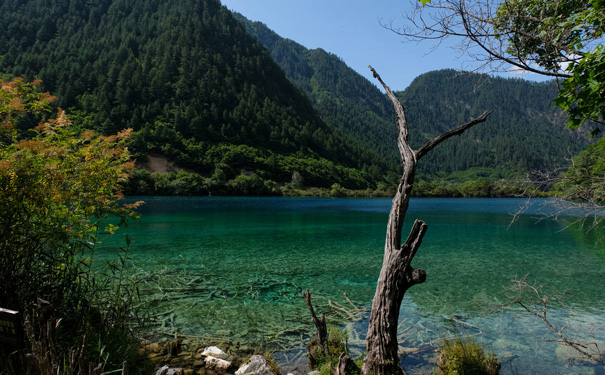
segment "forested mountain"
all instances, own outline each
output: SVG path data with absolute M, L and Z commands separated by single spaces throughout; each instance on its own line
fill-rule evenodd
M 482 178 L 495 179 L 520 175 L 528 171 L 549 169 L 565 163 L 568 158 L 586 147 L 586 136 L 574 134 L 565 128 L 565 117 L 560 110 L 554 108 L 553 100 L 558 94 L 554 83 L 535 83 L 519 79 L 490 78 L 484 75 L 445 70 L 427 73 L 416 78 L 408 88 L 398 94 L 407 110 L 412 144 L 416 147 L 439 134 L 478 116 L 486 109 L 494 111 L 487 122 L 472 129 L 469 133 L 440 145 L 422 160 L 418 169 L 420 178 L 431 180 L 448 177 L 459 180 Z M 241 15 L 236 14 L 250 32 L 264 44 L 290 80 L 307 94 L 317 111 L 324 119 L 371 148 L 379 151 L 381 156 L 395 163 L 399 162 L 396 146 L 397 134 L 392 104 L 373 84 L 347 66 L 341 59 L 320 49 L 310 50 L 292 40 L 282 38 L 260 22 L 251 22 Z
M 439 134 L 480 115 L 485 109 L 494 111 L 485 123 L 471 129 L 463 135 L 447 141 L 425 156 L 420 164 L 421 177 L 437 176 L 445 177 L 454 172 L 467 171 L 467 173 L 456 173 L 463 178 L 508 178 L 534 170 L 552 170 L 556 167 L 568 164 L 567 160 L 587 146 L 587 134 L 580 134 L 565 127 L 566 117 L 560 109 L 554 107 L 553 100 L 557 95 L 557 89 L 554 82 L 535 83 L 520 79 L 490 78 L 484 75 L 457 72 L 453 70 L 443 70 L 424 74 L 416 78 L 409 87 L 397 94 L 406 107 L 412 144 L 417 147 Z
M 379 153 L 389 164 L 395 170 L 400 163 L 396 145 L 397 131 L 394 121 L 392 105 L 376 86 L 349 67 L 339 57 L 320 48 L 310 50 L 292 40 L 283 38 L 271 30 L 263 23 L 250 21 L 240 14 L 235 13 L 236 17 L 241 20 L 249 32 L 268 48 L 272 56 L 292 82 L 304 91 L 310 99 L 315 109 L 325 121 L 337 127 Z
M 75 0 L 4 0 L 0 5 L 0 29 L 8 31 L 0 33 L 0 72 L 29 79 L 40 78 L 44 83 L 44 88 L 60 98 L 59 106 L 64 107 L 79 126 L 94 128 L 106 134 L 131 126 L 137 133 L 132 147 L 141 155 L 152 153 L 168 157 L 182 166 L 207 175 L 214 174 L 222 181 L 237 177 L 242 170 L 253 171 L 266 180 L 289 181 L 294 171 L 299 171 L 309 185 L 326 186 L 338 182 L 352 188 L 364 188 L 373 185 L 385 169 L 376 155 L 320 118 L 302 92 L 291 84 L 263 46 L 255 40 L 218 0 L 101 0 L 90 2 Z

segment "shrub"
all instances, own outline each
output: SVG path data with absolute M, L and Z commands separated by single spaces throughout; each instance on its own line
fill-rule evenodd
M 56 321 L 56 334 L 48 335 L 48 344 L 57 346 L 43 350 L 56 352 L 59 358 L 67 358 L 72 349 L 82 347 L 83 337 L 87 337 L 86 361 L 97 362 L 102 356 L 104 364 L 121 366 L 126 352 L 134 352 L 128 324 L 134 292 L 121 275 L 127 257 L 125 252 L 118 264 L 110 269 L 115 273 L 104 276 L 93 272 L 94 247 L 100 234 L 113 232 L 130 217 L 136 216 L 132 210 L 137 205 L 123 206 L 119 202 L 122 197 L 121 188 L 134 164 L 123 142 L 131 132 L 126 130 L 115 136 L 97 136 L 91 130 L 78 135 L 71 127 L 71 122 L 60 109 L 54 119 L 37 122 L 50 111 L 49 101 L 54 97 L 36 92 L 36 83 L 28 84 L 19 79 L 0 83 L 0 284 L 0 306 L 22 312 L 23 316 L 29 315 L 35 342 L 41 339 L 35 328 L 48 327 L 48 321 Z M 49 314 L 31 314 L 35 303 L 45 306 Z M 100 228 L 101 220 L 111 216 L 115 219 L 106 229 Z M 16 128 L 15 120 L 29 117 L 35 121 L 27 126 L 23 119 Z
M 478 344 L 476 340 L 468 338 L 467 339 L 457 338 L 453 340 L 444 339 L 442 344 L 438 350 L 438 359 L 439 373 L 446 375 L 498 375 L 501 365 L 493 353 L 485 353 L 482 347 Z
M 318 370 L 320 375 L 329 375 L 333 374 L 338 364 L 340 355 L 343 353 L 348 353 L 347 333 L 345 330 L 341 330 L 334 328 L 330 328 L 328 332 L 327 345 L 327 354 L 319 344 L 318 340 L 314 339 L 307 344 L 307 347 L 309 355 L 309 367 L 313 370 Z M 353 370 L 353 374 L 360 374 L 359 366 Z

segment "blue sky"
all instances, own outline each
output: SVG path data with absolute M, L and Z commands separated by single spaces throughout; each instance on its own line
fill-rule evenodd
M 321 48 L 342 58 L 345 63 L 371 81 L 376 84 L 367 66 L 372 65 L 393 90 L 404 90 L 417 75 L 433 70 L 447 68 L 461 69 L 473 63 L 468 56 L 459 57 L 457 51 L 443 44 L 433 51 L 434 43 L 429 41 L 418 43 L 404 43 L 401 37 L 381 26 L 379 22 L 388 23 L 393 21 L 394 25 L 401 25 L 403 21 L 401 14 L 412 8 L 412 2 L 405 0 L 380 0 L 376 1 L 344 0 L 307 0 L 303 1 L 279 0 L 221 0 L 226 7 L 242 14 L 250 20 L 262 22 L 281 36 L 295 41 L 310 49 Z M 456 44 L 452 41 L 450 45 Z

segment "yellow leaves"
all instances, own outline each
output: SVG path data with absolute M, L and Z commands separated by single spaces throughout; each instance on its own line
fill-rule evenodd
M 134 170 L 135 168 L 135 161 L 131 160 L 127 162 L 126 161 L 123 165 L 122 163 L 122 169 L 125 170 Z
M 132 129 L 126 129 L 115 135 L 106 137 L 97 137 L 93 131 L 77 133 L 71 127 L 72 123 L 65 112 L 60 108 L 54 118 L 41 123 L 34 129 L 39 132 L 34 138 L 17 142 L 16 138 L 0 151 L 0 204 L 4 207 L 14 207 L 15 211 L 23 214 L 24 227 L 18 229 L 35 237 L 40 228 L 49 228 L 61 238 L 80 239 L 88 238 L 93 233 L 96 220 L 107 215 L 115 214 L 122 220 L 135 216 L 132 210 L 139 206 L 140 202 L 127 206 L 120 205 L 118 201 L 124 197 L 120 185 L 128 176 L 126 171 L 134 169 L 135 165 L 122 142 L 132 134 Z M 0 92 L 0 128 L 10 128 L 14 119 L 24 114 L 49 109 L 48 103 L 57 99 L 48 93 L 40 94 L 32 89 L 41 82 L 24 83 L 20 78 L 7 82 L 0 81 L 2 88 Z M 43 236 L 48 232 L 38 233 Z
M 67 116 L 64 110 L 58 107 L 57 117 L 41 123 L 34 128 L 37 131 L 41 132 L 46 135 L 56 134 L 56 128 L 64 128 L 69 126 L 73 123 Z
M 109 136 L 100 136 L 97 138 L 101 141 L 107 142 L 108 143 L 112 143 L 116 141 L 117 139 L 117 135 L 113 135 Z
M 21 140 L 18 145 L 19 150 L 20 149 L 27 149 L 32 151 L 37 152 L 45 148 L 45 146 L 46 146 L 44 142 L 40 140 L 32 139 L 34 140 Z
M 22 77 L 16 77 L 11 80 L 12 81 L 6 82 L 2 81 L 1 88 L 5 91 L 13 94 L 15 93 L 15 89 L 22 85 L 24 81 Z
M 8 171 L 12 168 L 12 164 L 10 161 L 6 160 L 0 160 L 0 173 L 4 173 Z
M 24 103 L 18 97 L 14 97 L 8 104 L 8 109 L 9 109 L 13 111 L 23 111 L 25 108 L 26 107 Z
M 137 202 L 130 204 L 125 204 L 124 207 L 130 210 L 133 210 L 145 204 L 145 202 L 143 201 L 137 201 Z
M 7 173 L 8 180 L 7 183 L 7 187 L 12 187 L 15 183 L 18 177 L 17 173 L 13 171 L 11 171 Z M 0 177 L 2 177 L 1 174 Z
M 13 121 L 14 116 L 24 113 L 31 113 L 38 114 L 50 111 L 49 103 L 58 99 L 47 92 L 41 93 L 36 90 L 36 87 L 40 85 L 42 81 L 38 80 L 26 84 L 22 78 L 17 77 L 8 82 L 0 81 L 0 122 L 2 129 L 8 129 L 8 125 Z
M 38 99 L 43 103 L 50 103 L 55 101 L 58 99 L 57 97 L 52 95 L 48 92 L 44 92 L 46 93 L 42 93 L 41 97 Z M 35 80 L 34 82 L 36 82 Z

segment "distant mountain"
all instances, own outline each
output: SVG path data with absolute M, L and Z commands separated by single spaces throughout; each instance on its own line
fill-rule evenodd
M 546 170 L 565 164 L 567 159 L 587 146 L 586 136 L 574 133 L 565 128 L 565 115 L 552 105 L 557 93 L 554 82 L 536 83 L 518 79 L 491 78 L 484 75 L 444 70 L 424 74 L 416 78 L 408 88 L 397 94 L 406 108 L 412 144 L 416 147 L 439 134 L 478 116 L 487 108 L 494 111 L 486 123 L 473 128 L 468 134 L 447 141 L 424 158 L 419 165 L 419 177 L 430 180 L 448 177 L 461 180 L 470 179 L 496 179 L 521 175 L 533 170 Z M 338 57 L 320 49 L 310 50 L 291 40 L 282 38 L 261 22 L 251 22 L 241 15 L 236 14 L 250 32 L 268 48 L 272 56 L 293 83 L 306 93 L 316 110 L 325 121 L 336 126 L 380 154 L 394 170 L 400 161 L 396 145 L 397 133 L 392 105 L 385 95 L 366 79 L 351 69 Z
M 242 173 L 253 173 L 278 183 L 289 182 L 294 171 L 298 171 L 309 185 L 329 187 L 336 182 L 352 188 L 372 187 L 386 169 L 379 156 L 319 117 L 303 93 L 290 82 L 269 54 L 217 0 L 99 0 L 94 2 L 54 0 L 3 0 L 0 7 L 0 40 L 0 71 L 12 76 L 43 79 L 45 88 L 61 99 L 59 105 L 67 109 L 78 126 L 96 129 L 104 133 L 113 133 L 125 127 L 133 127 L 138 132 L 132 146 L 143 159 L 149 153 L 167 157 L 179 165 L 206 175 L 218 173 L 229 181 Z
M 320 49 L 310 50 L 292 40 L 281 37 L 262 23 L 250 21 L 240 14 L 234 14 L 245 25 L 246 29 L 268 48 L 273 58 L 279 65 L 291 82 L 303 90 L 310 99 L 317 113 L 328 123 L 337 127 L 369 148 L 378 152 L 392 168 L 397 168 L 399 158 L 396 144 L 397 132 L 392 105 L 379 89 L 362 76 L 346 65 L 344 61 L 337 56 Z
M 419 177 L 429 180 L 450 177 L 456 179 L 496 179 L 522 175 L 529 171 L 551 169 L 565 164 L 570 157 L 586 147 L 586 135 L 574 133 L 565 128 L 565 115 L 552 105 L 557 93 L 554 82 L 536 83 L 518 79 L 491 78 L 485 75 L 443 70 L 424 74 L 416 78 L 408 88 L 397 94 L 407 110 L 411 143 L 417 147 L 431 138 L 479 115 L 487 108 L 494 111 L 486 123 L 476 127 L 466 134 L 447 141 L 424 158 L 419 165 Z M 366 79 L 351 69 L 338 57 L 320 49 L 310 50 L 291 40 L 282 38 L 260 22 L 251 22 L 241 15 L 236 14 L 250 32 L 269 49 L 271 55 L 292 82 L 306 93 L 316 110 L 326 122 L 333 124 L 371 149 L 377 150 L 393 169 L 399 164 L 396 142 L 397 133 L 392 105 L 383 93 Z
M 242 190 L 234 187 L 231 193 L 247 192 L 259 185 L 268 191 L 291 181 L 297 171 L 306 186 L 330 187 L 336 182 L 346 187 L 363 189 L 391 181 L 400 168 L 396 142 L 397 134 L 392 104 L 378 88 L 350 68 L 338 57 L 320 49 L 310 50 L 293 41 L 281 38 L 262 24 L 251 22 L 238 15 L 239 21 L 216 0 L 102 0 L 85 2 L 74 0 L 2 0 L 0 8 L 0 46 L 0 74 L 42 79 L 46 89 L 58 96 L 77 126 L 111 134 L 127 126 L 137 130 L 131 147 L 142 162 L 150 154 L 153 160 L 197 172 L 207 177 L 206 186 L 249 186 Z M 586 138 L 567 131 L 563 114 L 552 107 L 557 88 L 551 83 L 532 83 L 521 80 L 493 78 L 450 71 L 435 71 L 420 76 L 405 90 L 398 93 L 407 109 L 412 143 L 416 145 L 489 109 L 494 111 L 488 121 L 460 137 L 449 140 L 421 160 L 418 177 L 425 179 L 500 179 L 523 174 L 529 170 L 553 168 L 586 147 Z
M 407 89 L 397 95 L 405 105 L 410 129 L 410 138 L 413 145 L 417 147 L 441 133 L 480 115 L 486 109 L 494 111 L 485 123 L 474 127 L 463 135 L 447 141 L 425 156 L 419 165 L 421 176 L 434 176 L 445 177 L 453 173 L 464 178 L 507 178 L 535 170 L 552 170 L 556 167 L 568 164 L 568 159 L 585 148 L 588 143 L 587 136 L 566 128 L 566 116 L 562 111 L 554 107 L 553 100 L 557 95 L 557 89 L 554 82 L 537 83 L 519 79 L 491 78 L 485 75 L 462 73 L 452 70 L 443 70 L 424 74 L 416 78 Z

